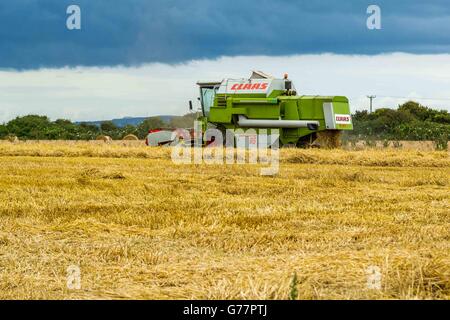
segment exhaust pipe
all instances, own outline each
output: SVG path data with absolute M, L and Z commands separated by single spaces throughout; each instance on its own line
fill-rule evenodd
M 238 124 L 240 127 L 263 128 L 307 128 L 310 130 L 317 130 L 319 126 L 319 122 L 314 120 L 281 120 L 259 119 L 249 119 L 242 115 L 238 115 Z

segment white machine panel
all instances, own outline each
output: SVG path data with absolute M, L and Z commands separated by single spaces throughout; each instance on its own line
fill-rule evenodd
M 267 97 L 274 90 L 284 90 L 285 88 L 284 80 L 280 79 L 226 79 L 222 81 L 222 82 L 217 93 L 220 94 L 265 94 Z
M 325 124 L 327 129 L 336 129 L 335 115 L 334 113 L 333 104 L 330 102 L 326 102 L 324 103 L 323 104 L 323 113 L 324 111 Z

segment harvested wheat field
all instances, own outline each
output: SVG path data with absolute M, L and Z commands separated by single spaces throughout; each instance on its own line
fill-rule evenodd
M 448 152 L 401 150 L 282 150 L 279 175 L 273 177 L 260 175 L 259 165 L 177 165 L 172 162 L 169 148 L 147 148 L 139 144 L 59 143 L 1 143 L 0 149 L 0 298 L 5 299 L 129 299 L 288 299 L 297 290 L 297 299 L 450 299 L 450 160 Z M 80 267 L 81 289 L 67 287 L 67 268 L 72 265 Z M 367 285 L 374 282 L 367 270 L 379 270 L 377 287 Z

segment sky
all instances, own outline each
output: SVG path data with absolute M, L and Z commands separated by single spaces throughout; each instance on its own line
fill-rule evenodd
M 218 80 L 228 77 L 247 77 L 254 68 L 279 76 L 288 71 L 300 94 L 345 95 L 350 98 L 352 110 L 367 109 L 369 94 L 377 95 L 375 107 L 393 107 L 410 98 L 434 107 L 450 110 L 450 2 L 441 0 L 420 1 L 410 0 L 382 1 L 347 0 L 289 1 L 250 0 L 246 1 L 172 0 L 1 0 L 0 5 L 0 123 L 25 114 L 44 114 L 53 119 L 62 118 L 79 121 L 117 118 L 124 116 L 149 116 L 163 114 L 182 114 L 187 112 L 188 101 L 198 97 L 194 82 L 205 79 Z M 70 15 L 65 11 L 73 3 L 81 9 L 81 29 L 69 30 L 65 24 Z M 381 29 L 368 30 L 367 19 L 372 15 L 366 11 L 372 3 L 381 9 Z

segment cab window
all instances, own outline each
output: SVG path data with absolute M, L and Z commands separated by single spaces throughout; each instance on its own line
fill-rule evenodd
M 201 99 L 203 112 L 204 116 L 208 116 L 211 106 L 213 106 L 216 89 L 214 88 L 201 88 Z

